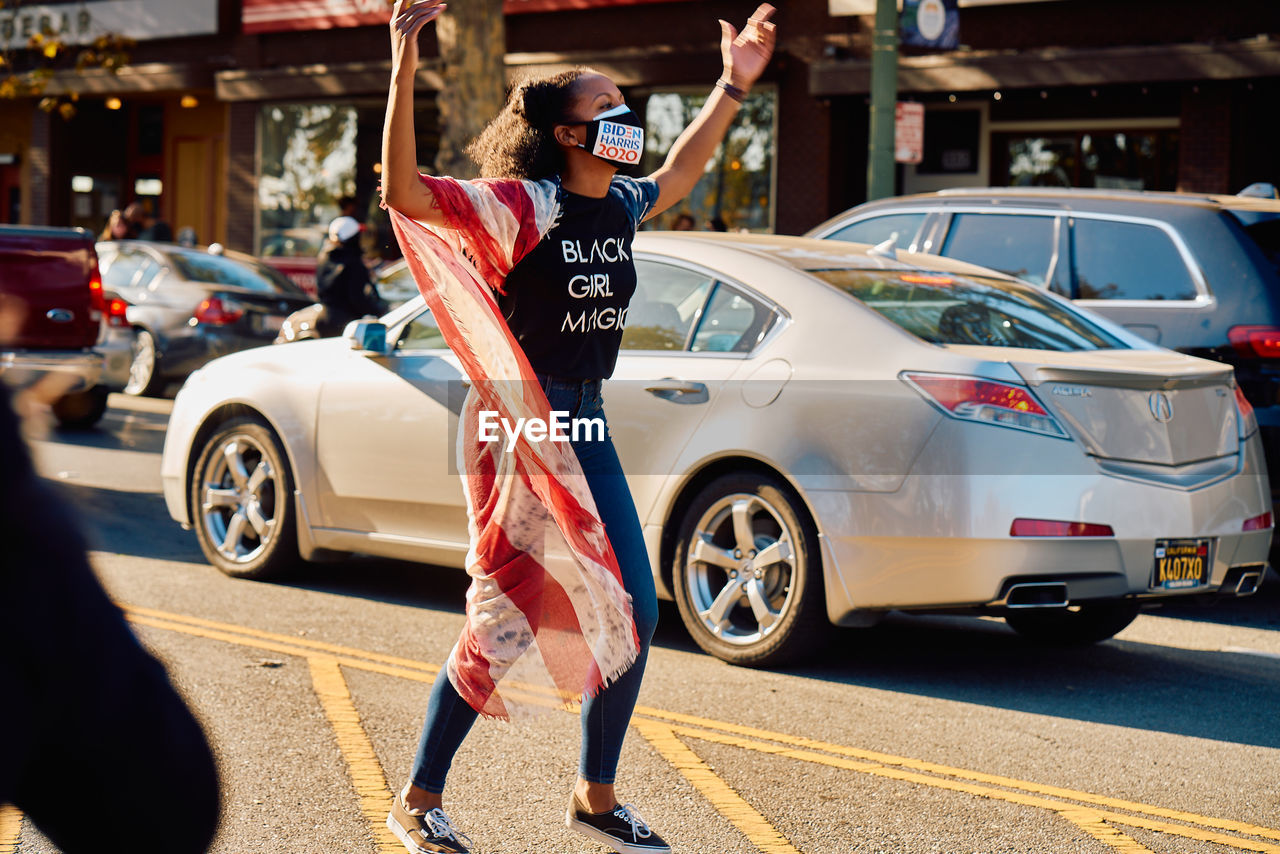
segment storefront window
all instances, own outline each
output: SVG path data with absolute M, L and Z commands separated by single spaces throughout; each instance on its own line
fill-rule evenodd
M 1176 190 L 1178 162 L 1178 132 L 1172 129 L 1131 131 L 1095 131 L 1046 136 L 1015 134 L 998 134 L 993 137 L 994 166 L 993 183 L 1014 186 L 1094 187 L 1103 189 Z
M 330 104 L 275 104 L 263 106 L 260 118 L 260 172 L 258 184 L 258 254 L 264 256 L 315 256 L 322 248 L 328 222 L 339 214 L 339 197 L 354 195 L 357 159 L 357 108 L 352 105 Z
M 649 222 L 648 227 L 662 229 L 674 228 L 683 213 L 691 216 L 695 230 L 772 231 L 774 222 L 774 174 L 776 158 L 776 91 L 760 86 L 748 95 L 724 141 L 708 164 L 705 173 L 686 199 Z M 646 149 L 643 171 L 648 175 L 660 166 L 676 139 L 695 117 L 706 101 L 706 93 L 656 92 L 648 96 L 645 107 Z

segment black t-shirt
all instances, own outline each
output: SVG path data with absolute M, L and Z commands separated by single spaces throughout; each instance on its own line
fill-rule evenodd
M 536 372 L 570 378 L 603 378 L 611 375 L 614 369 L 626 320 L 627 307 L 637 285 L 632 253 L 632 243 L 638 224 L 655 202 L 659 191 L 655 181 L 616 176 L 605 198 L 591 198 L 560 189 L 560 213 L 552 229 L 508 274 L 497 302 L 512 332 Z

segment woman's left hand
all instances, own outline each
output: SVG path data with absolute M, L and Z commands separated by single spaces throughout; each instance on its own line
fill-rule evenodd
M 776 37 L 775 26 L 770 20 L 775 10 L 772 5 L 763 2 L 749 19 L 745 28 L 739 33 L 728 21 L 720 20 L 722 35 L 721 47 L 725 80 L 735 87 L 745 90 L 749 89 L 762 74 L 773 53 Z

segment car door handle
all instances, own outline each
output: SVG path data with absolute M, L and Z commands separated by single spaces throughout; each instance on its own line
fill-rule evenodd
M 693 382 L 672 378 L 664 378 L 644 387 L 646 391 L 661 397 L 669 399 L 674 396 L 683 395 L 707 395 L 707 386 L 699 382 Z

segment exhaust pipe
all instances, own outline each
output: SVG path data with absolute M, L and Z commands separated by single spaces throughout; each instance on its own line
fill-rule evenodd
M 1044 608 L 1064 608 L 1068 606 L 1068 594 L 1066 582 L 1032 582 L 1016 584 L 1010 587 L 1004 598 L 1004 606 L 1011 609 Z
M 1237 583 L 1234 591 L 1236 596 L 1240 597 L 1252 595 L 1258 590 L 1261 580 L 1261 573 L 1256 571 L 1250 571 L 1242 574 Z

